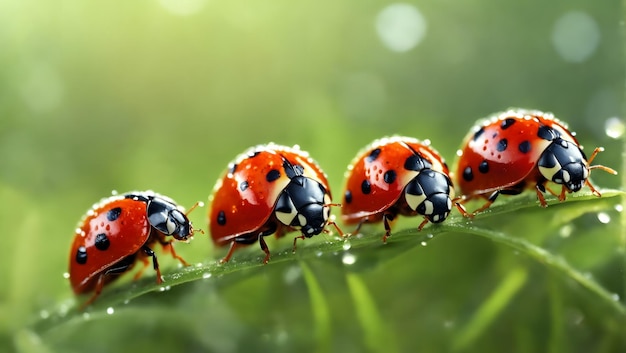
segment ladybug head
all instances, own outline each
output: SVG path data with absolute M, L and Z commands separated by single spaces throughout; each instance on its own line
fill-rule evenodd
M 152 227 L 164 234 L 173 236 L 176 240 L 187 240 L 193 233 L 191 222 L 183 212 L 176 207 L 176 205 L 162 198 L 154 197 L 148 202 L 147 209 L 148 220 Z
M 589 175 L 589 168 L 586 157 L 580 148 L 572 142 L 558 138 L 556 138 L 542 154 L 538 162 L 539 170 L 543 177 L 555 183 L 563 185 L 571 192 L 579 191 L 585 184 Z
M 408 206 L 414 211 L 422 215 L 429 221 L 433 223 L 439 223 L 445 220 L 448 216 L 452 207 L 452 202 L 450 196 L 451 190 L 451 181 L 445 174 L 429 169 L 422 171 L 406 185 L 404 196 Z
M 328 221 L 330 212 L 330 197 L 325 187 L 316 180 L 300 175 L 292 178 L 287 186 L 281 193 L 276 203 L 274 212 L 278 220 L 282 223 L 290 227 L 300 230 L 305 237 L 311 237 L 320 233 L 323 231 Z

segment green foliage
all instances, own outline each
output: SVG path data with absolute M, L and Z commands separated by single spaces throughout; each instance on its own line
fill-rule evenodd
M 422 346 L 433 348 L 438 345 L 452 351 L 474 351 L 473 347 L 489 345 L 495 350 L 504 350 L 511 345 L 529 345 L 541 351 L 587 351 L 596 348 L 598 331 L 602 333 L 600 342 L 610 351 L 625 344 L 621 330 L 626 324 L 626 307 L 624 303 L 624 281 L 611 275 L 612 266 L 623 261 L 626 244 L 620 233 L 618 205 L 622 205 L 623 191 L 603 190 L 603 198 L 598 198 L 588 193 L 571 197 L 563 204 L 551 202 L 549 209 L 541 209 L 530 195 L 500 200 L 493 208 L 471 220 L 456 215 L 441 225 L 432 225 L 419 232 L 412 228 L 395 232 L 387 245 L 382 245 L 380 234 L 373 225 L 363 234 L 344 239 L 327 236 L 301 243 L 296 253 L 275 250 L 269 265 L 261 265 L 261 253 L 256 247 L 236 253 L 235 261 L 222 265 L 212 261 L 168 271 L 163 286 L 156 285 L 152 277 L 106 289 L 93 306 L 83 312 L 76 308 L 84 298 L 60 302 L 16 337 L 19 347 L 35 341 L 53 351 L 66 351 L 94 339 L 104 327 L 110 338 L 106 350 L 124 350 L 130 337 L 143 332 L 163 331 L 162 335 L 150 335 L 148 346 L 161 347 L 168 344 L 170 334 L 184 340 L 186 349 L 218 350 L 227 346 L 236 350 L 292 351 L 303 348 L 320 352 L 343 349 L 350 351 L 395 352 Z M 590 236 L 596 248 L 611 248 L 616 250 L 586 261 L 557 254 Z M 485 252 L 497 254 L 480 266 L 466 260 L 470 257 L 483 256 Z M 463 246 L 465 259 L 451 258 L 455 246 Z M 483 238 L 493 243 L 476 247 Z M 491 339 L 504 334 L 508 339 Z M 485 281 L 492 282 L 491 286 L 479 285 Z M 442 275 L 447 281 L 433 280 Z M 463 266 L 471 266 L 473 270 L 462 270 Z M 470 278 L 458 278 L 460 272 Z

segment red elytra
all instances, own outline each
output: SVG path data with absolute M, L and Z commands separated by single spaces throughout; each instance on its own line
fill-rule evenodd
M 456 169 L 457 184 L 465 202 L 477 198 L 484 198 L 488 201 L 475 211 L 474 214 L 488 208 L 500 194 L 515 195 L 527 189 L 535 189 L 541 207 L 548 206 L 543 195 L 546 191 L 558 197 L 561 202 L 566 199 L 566 193 L 576 192 L 586 185 L 595 195 L 601 196 L 589 180 L 591 170 L 600 169 L 612 174 L 618 174 L 613 169 L 600 165 L 589 165 L 602 149 L 596 147 L 588 159 L 577 140 L 564 123 L 555 118 L 552 114 L 531 110 L 516 109 L 501 113 L 476 125 L 464 139 L 461 149 L 457 152 L 458 158 Z M 549 182 L 561 185 L 561 190 L 557 193 L 546 186 Z
M 69 256 L 69 278 L 73 291 L 77 294 L 93 292 L 92 296 L 81 306 L 84 307 L 90 304 L 98 297 L 104 286 L 132 268 L 137 261 L 143 261 L 144 267 L 135 275 L 135 279 L 139 278 L 152 259 L 153 266 L 157 274 L 157 283 L 162 283 L 162 278 L 156 255 L 151 247 L 156 243 L 160 244 L 184 265 L 188 265 L 183 258 L 176 254 L 168 236 L 172 236 L 175 240 L 186 240 L 193 236 L 194 230 L 186 215 L 170 198 L 149 191 L 144 192 L 134 192 L 108 197 L 93 206 L 82 220 L 76 232 Z
M 302 150 L 270 143 L 253 147 L 238 156 L 228 167 L 227 171 L 219 178 L 209 199 L 208 223 L 213 243 L 220 247 L 230 245 L 230 249 L 221 262 L 228 262 L 237 246 L 258 242 L 265 253 L 264 264 L 269 261 L 270 253 L 263 236 L 274 234 L 278 238 L 291 231 L 300 231 L 301 235 L 295 238 L 293 246 L 295 252 L 296 240 L 311 237 L 324 231 L 328 224 L 332 224 L 340 234 L 344 233 L 330 220 L 331 193 L 326 176 L 318 165 Z
M 382 220 L 386 231 L 383 242 L 391 235 L 390 223 L 398 215 L 413 216 L 422 215 L 424 219 L 417 228 L 421 230 L 428 222 L 437 223 L 443 222 L 449 215 L 453 204 L 454 192 L 447 165 L 438 152 L 430 146 L 430 140 L 421 141 L 410 137 L 395 136 L 378 139 L 360 151 L 349 166 L 346 176 L 341 212 L 343 221 L 348 224 L 358 224 L 356 234 L 364 222 L 377 222 Z M 461 212 L 465 213 L 463 207 L 457 206 Z

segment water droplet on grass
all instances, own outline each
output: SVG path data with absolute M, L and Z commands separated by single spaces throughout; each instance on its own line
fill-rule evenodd
M 106 313 L 109 315 L 110 315 L 114 314 L 115 310 L 113 307 L 109 307 L 106 309 Z
M 346 251 L 350 249 L 351 247 L 351 245 L 349 241 L 345 241 L 342 247 L 344 251 L 345 249 Z
M 63 274 L 63 278 L 68 279 L 70 278 L 70 274 L 68 272 L 64 272 Z
M 41 310 L 40 313 L 40 317 L 43 319 L 48 319 L 49 317 L 49 312 L 46 310 Z
M 212 274 L 208 272 L 204 273 L 203 273 L 202 277 L 203 279 L 207 279 L 212 277 Z
M 622 212 L 623 210 L 623 205 L 621 204 L 616 204 L 614 208 L 617 212 Z
M 342 263 L 346 265 L 353 265 L 356 261 L 356 256 L 352 254 L 348 253 L 344 253 L 342 259 Z
M 606 224 L 610 223 L 611 219 L 610 215 L 604 212 L 599 212 L 597 216 L 598 219 L 601 223 Z
M 422 241 L 420 244 L 422 245 L 420 246 L 427 246 L 427 242 L 426 241 Z

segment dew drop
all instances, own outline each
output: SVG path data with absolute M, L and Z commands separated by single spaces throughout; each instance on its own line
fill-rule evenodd
M 316 257 L 320 257 L 324 254 L 323 253 L 322 251 L 318 251 L 315 253 Z
M 163 292 L 168 291 L 171 289 L 171 286 L 167 285 L 168 286 L 161 286 L 159 289 L 159 291 Z
M 109 315 L 115 314 L 114 313 L 115 311 L 113 307 L 109 307 L 106 309 L 106 313 Z
M 620 300 L 620 295 L 616 293 L 614 293 L 611 295 L 611 299 L 617 302 Z
M 209 272 L 205 272 L 207 273 L 203 273 L 202 278 L 204 279 L 208 279 L 212 277 L 212 274 Z
M 118 191 L 114 189 L 114 190 L 111 191 L 111 195 L 115 196 L 118 195 Z
M 427 234 L 427 238 L 430 239 L 432 239 L 434 236 L 432 233 L 431 234 Z
M 82 315 L 83 319 L 85 320 L 89 320 L 91 315 L 89 314 L 91 313 L 85 312 Z
M 202 263 L 198 263 L 194 266 L 198 267 L 202 267 L 204 265 Z
M 600 212 L 596 215 L 598 219 L 601 223 L 606 224 L 610 223 L 611 219 L 610 215 L 604 212 Z
M 420 244 L 422 245 L 420 246 L 427 246 L 427 242 L 426 241 L 422 241 Z
M 345 241 L 342 247 L 344 251 L 345 249 L 346 251 L 350 249 L 351 247 L 351 245 L 349 241 Z
M 344 253 L 342 259 L 342 263 L 346 265 L 353 265 L 356 261 L 356 256 L 352 254 L 348 253 Z
M 123 301 L 123 305 L 124 304 L 126 305 L 130 303 L 130 299 L 127 299 Z
M 63 274 L 63 278 L 68 279 L 70 278 L 70 274 L 68 272 L 64 272 Z
M 616 117 L 611 117 L 605 121 L 605 131 L 606 135 L 614 139 L 618 139 L 623 136 L 626 131 L 626 126 L 622 120 Z
M 615 205 L 614 209 L 618 212 L 622 212 L 623 210 L 623 206 L 622 204 L 619 204 Z

